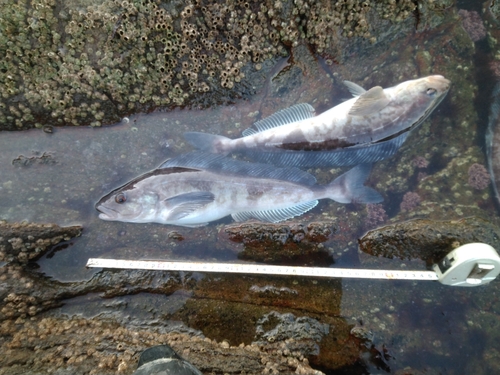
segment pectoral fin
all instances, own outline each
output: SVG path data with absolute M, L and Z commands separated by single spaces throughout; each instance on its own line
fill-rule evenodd
M 365 93 L 367 91 L 362 87 L 353 82 L 345 80 L 343 82 L 353 96 L 353 97 L 357 97 Z
M 389 104 L 390 100 L 386 96 L 382 87 L 376 86 L 367 91 L 359 96 L 358 98 L 351 108 L 348 114 L 352 116 L 361 116 L 370 115 L 378 112 L 384 108 Z
M 210 192 L 201 191 L 199 192 L 194 192 L 182 194 L 169 198 L 164 200 L 163 203 L 169 211 L 168 215 L 167 220 L 172 221 L 179 220 L 200 209 L 211 203 L 215 200 L 215 196 Z

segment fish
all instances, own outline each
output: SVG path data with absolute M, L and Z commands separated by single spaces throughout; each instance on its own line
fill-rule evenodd
M 497 207 L 500 208 L 500 196 L 499 192 L 500 186 L 500 83 L 497 83 L 494 88 L 492 94 L 492 103 L 490 110 L 488 125 L 485 136 L 486 155 L 488 171 L 492 183 L 494 198 L 497 204 Z
M 187 132 L 183 135 L 189 144 L 202 151 L 227 155 L 231 153 L 242 153 L 254 160 L 279 166 L 314 167 L 326 166 L 331 167 L 348 166 L 379 161 L 394 155 L 405 141 L 411 131 L 420 125 L 442 101 L 448 92 L 451 84 L 449 80 L 440 75 L 434 75 L 423 78 L 407 81 L 386 89 L 376 86 L 367 91 L 353 82 L 343 81 L 354 97 L 318 115 L 312 106 L 304 102 L 280 111 L 255 123 L 251 128 L 244 130 L 241 138 L 231 139 L 223 136 L 197 132 Z
M 361 164 L 344 173 L 325 186 L 318 185 L 314 176 L 295 167 L 281 168 L 270 165 L 236 160 L 220 155 L 194 151 L 168 160 L 157 168 L 138 177 L 104 196 L 96 203 L 95 208 L 100 212 L 99 218 L 103 220 L 137 223 L 156 223 L 192 227 L 202 226 L 230 215 L 238 222 L 254 219 L 266 222 L 279 222 L 301 215 L 315 207 L 320 199 L 328 198 L 340 203 L 376 203 L 384 200 L 376 190 L 363 185 L 371 171 L 371 164 Z

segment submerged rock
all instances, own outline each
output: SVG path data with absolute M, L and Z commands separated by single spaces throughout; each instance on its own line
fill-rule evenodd
M 390 258 L 413 259 L 424 259 L 428 265 L 438 262 L 448 253 L 455 248 L 468 243 L 477 242 L 486 243 L 500 250 L 500 228 L 488 221 L 475 217 L 471 217 L 458 220 L 439 221 L 424 219 L 418 219 L 386 226 L 370 231 L 358 240 L 360 250 L 371 255 Z
M 277 263 L 293 261 L 298 261 L 312 258 L 319 262 L 330 264 L 332 260 L 323 243 L 331 239 L 337 230 L 333 222 L 313 222 L 308 224 L 296 223 L 277 223 L 277 224 L 257 222 L 247 222 L 234 224 L 224 226 L 219 234 L 222 239 L 228 239 L 234 242 L 244 244 L 244 250 L 238 254 L 241 259 L 251 260 L 269 263 Z
M 318 320 L 307 317 L 296 317 L 290 313 L 281 314 L 275 311 L 272 311 L 257 321 L 257 329 L 256 327 L 257 338 L 256 343 L 283 341 L 288 339 L 301 340 L 311 340 L 311 352 L 306 354 L 319 355 L 319 347 L 316 343 L 321 341 L 329 332 L 329 325 L 320 323 Z M 275 325 L 266 331 L 264 327 Z
M 103 270 L 86 282 L 58 283 L 20 266 L 1 267 L 4 272 L 0 286 L 0 336 L 0 353 L 11 353 L 0 357 L 0 374 L 21 374 L 30 371 L 46 372 L 61 367 L 74 374 L 131 374 L 136 367 L 137 355 L 149 346 L 166 343 L 203 372 L 261 374 L 277 371 L 281 374 L 294 374 L 299 368 L 302 374 L 322 374 L 310 368 L 309 361 L 334 368 L 353 365 L 359 349 L 347 323 L 339 314 L 341 293 L 339 280 L 314 280 L 303 278 L 227 275 L 212 275 L 203 277 L 158 271 Z M 134 319 L 130 318 L 132 301 L 112 297 L 136 295 L 142 292 L 158 294 L 154 308 L 146 306 L 147 311 L 155 310 L 154 319 L 134 312 Z M 84 310 L 72 318 L 51 308 L 71 303 L 71 297 L 85 296 Z M 177 291 L 186 294 L 184 305 L 170 312 L 161 305 L 159 295 L 172 296 Z M 103 303 L 98 297 L 95 304 L 102 307 L 94 309 L 89 303 L 92 293 L 97 293 L 107 300 Z M 277 333 L 277 340 L 269 339 L 274 329 Z M 265 338 L 264 342 L 254 343 L 258 337 Z M 286 288 L 291 282 L 294 289 Z M 180 321 L 185 324 L 171 324 Z

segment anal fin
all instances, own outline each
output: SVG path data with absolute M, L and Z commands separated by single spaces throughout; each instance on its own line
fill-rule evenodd
M 405 132 L 398 136 L 389 140 L 376 143 L 357 146 L 329 151 L 291 151 L 269 152 L 262 152 L 244 151 L 249 157 L 262 163 L 269 163 L 278 166 L 284 166 L 293 165 L 298 168 L 305 167 L 330 167 L 349 166 L 364 163 L 371 163 L 386 159 L 394 155 L 405 141 L 409 133 Z
M 239 222 L 246 221 L 251 219 L 255 219 L 266 222 L 272 222 L 274 223 L 286 220 L 301 215 L 315 207 L 319 203 L 315 199 L 314 201 L 306 202 L 285 208 L 272 210 L 250 211 L 240 212 L 232 214 L 233 219 Z

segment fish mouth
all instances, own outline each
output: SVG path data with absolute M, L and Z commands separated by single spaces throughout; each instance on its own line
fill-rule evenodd
M 438 84 L 435 85 L 438 91 L 438 93 L 434 99 L 426 109 L 422 116 L 412 125 L 406 130 L 410 130 L 415 128 L 424 122 L 427 118 L 434 110 L 443 100 L 447 95 L 450 89 L 451 85 L 451 81 L 447 79 L 442 76 L 432 76 L 433 80 L 438 81 Z
M 406 129 L 405 128 L 403 132 L 412 130 L 416 128 L 425 121 L 434 110 L 441 102 L 443 100 L 447 93 L 447 91 L 446 91 L 434 100 L 431 104 L 425 111 L 423 114 L 416 122 Z
M 442 98 L 437 102 L 436 106 L 444 97 L 448 92 L 451 86 L 451 81 L 445 78 L 444 76 L 440 75 L 435 75 L 427 77 L 427 81 L 430 87 L 431 87 L 437 90 L 438 94 Z
M 114 210 L 110 208 L 106 207 L 102 205 L 96 205 L 96 210 L 100 212 L 99 217 L 100 219 L 105 220 L 114 220 L 116 217 L 117 211 Z
M 427 113 L 430 114 L 442 101 L 447 95 L 450 89 L 451 83 L 449 80 L 443 78 L 444 81 L 446 81 L 446 85 L 443 86 L 445 87 L 441 87 L 441 92 L 435 99 L 431 105 L 427 110 Z

